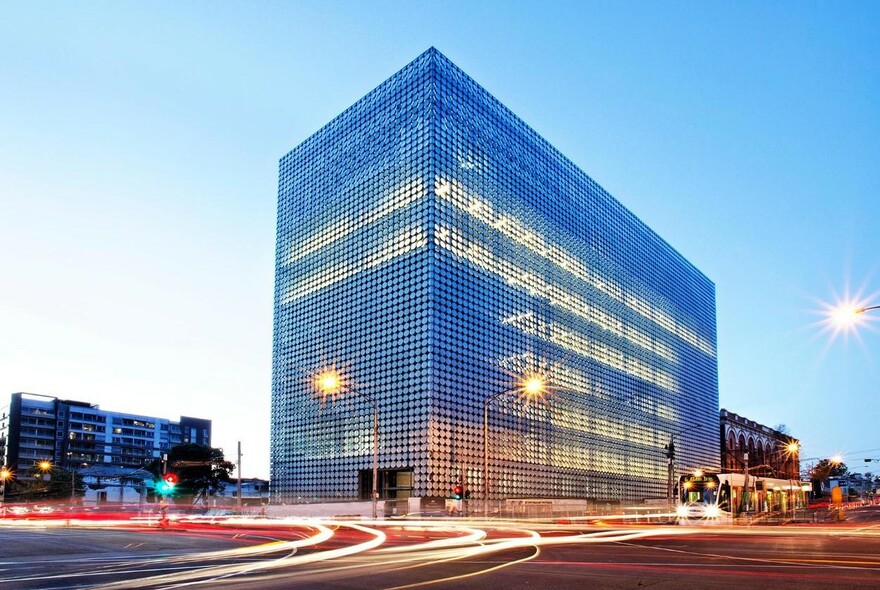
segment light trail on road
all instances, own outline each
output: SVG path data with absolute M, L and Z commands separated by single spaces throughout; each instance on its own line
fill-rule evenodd
M 752 568 L 803 570 L 853 570 L 880 573 L 880 561 L 861 555 L 798 555 L 799 539 L 848 538 L 880 541 L 880 526 L 824 529 L 816 527 L 697 527 L 644 525 L 620 527 L 590 525 L 585 522 L 555 523 L 469 519 L 447 519 L 360 521 L 333 519 L 281 519 L 229 517 L 206 519 L 177 519 L 169 528 L 148 527 L 133 521 L 104 521 L 105 530 L 145 535 L 143 541 L 126 543 L 124 555 L 81 555 L 60 568 L 49 567 L 65 559 L 39 556 L 27 561 L 0 561 L 0 588 L 84 588 L 107 590 L 161 588 L 168 589 L 202 585 L 228 587 L 243 583 L 277 587 L 292 583 L 301 587 L 322 582 L 330 584 L 350 575 L 363 579 L 393 575 L 395 582 L 381 587 L 404 589 L 439 584 L 451 587 L 462 580 L 492 574 L 532 562 L 562 568 L 556 561 L 536 561 L 544 551 L 554 547 L 599 546 L 661 551 L 680 556 L 676 565 L 647 560 L 629 565 L 633 571 L 665 571 L 707 568 L 721 572 L 733 562 Z M 251 544 L 247 546 L 173 554 L 152 549 L 158 541 L 192 539 L 195 545 L 198 539 Z M 88 535 L 101 535 L 94 520 L 79 523 L 74 520 L 40 521 L 32 536 L 38 540 L 40 532 L 83 530 Z M 748 555 L 750 538 L 758 541 L 785 537 L 789 554 Z M 574 560 L 564 567 L 625 568 L 625 563 Z M 725 551 L 680 549 L 671 544 L 677 538 L 688 539 L 689 547 L 702 542 Z M 84 537 L 77 547 L 85 545 L 90 537 Z

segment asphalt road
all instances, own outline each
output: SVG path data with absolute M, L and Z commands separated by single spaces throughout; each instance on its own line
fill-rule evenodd
M 463 520 L 426 522 L 289 524 L 268 522 L 255 526 L 210 526 L 182 524 L 166 529 L 150 528 L 0 527 L 0 589 L 89 589 L 175 588 L 200 582 L 203 587 L 244 589 L 477 588 L 489 589 L 546 588 L 557 590 L 572 588 L 713 588 L 729 586 L 744 589 L 825 587 L 880 588 L 880 509 L 849 511 L 847 522 L 832 526 L 718 527 L 623 527 L 484 522 Z

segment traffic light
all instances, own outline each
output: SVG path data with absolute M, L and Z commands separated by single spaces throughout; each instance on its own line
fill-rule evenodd
M 462 485 L 457 484 L 453 487 L 452 494 L 452 498 L 458 500 L 462 499 L 464 495 L 464 490 Z
M 172 493 L 178 481 L 177 475 L 173 473 L 166 473 L 156 485 L 156 490 L 163 495 L 168 495 Z
M 671 442 L 669 444 L 664 446 L 664 447 L 666 451 L 666 457 L 672 461 L 675 457 L 675 446 L 673 441 L 669 441 Z

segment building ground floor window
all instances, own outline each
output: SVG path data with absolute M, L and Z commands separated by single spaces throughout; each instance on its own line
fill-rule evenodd
M 379 469 L 377 476 L 377 489 L 380 499 L 403 499 L 411 497 L 414 489 L 413 482 L 413 469 Z M 359 486 L 359 495 L 362 500 L 369 500 L 372 488 L 373 469 L 363 469 L 358 472 Z

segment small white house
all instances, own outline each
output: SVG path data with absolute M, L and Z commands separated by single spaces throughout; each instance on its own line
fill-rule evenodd
M 259 506 L 268 504 L 269 500 L 269 481 L 257 478 L 241 478 L 241 502 L 243 506 Z M 237 504 L 238 492 L 238 479 L 232 478 L 225 486 L 223 492 L 219 495 L 224 499 L 224 503 L 233 506 Z
M 83 468 L 77 471 L 78 489 L 84 488 L 84 495 L 78 496 L 84 505 L 97 505 L 106 503 L 129 504 L 142 504 L 146 502 L 148 489 L 152 486 L 153 474 L 143 469 L 138 469 L 105 465 L 97 465 Z

